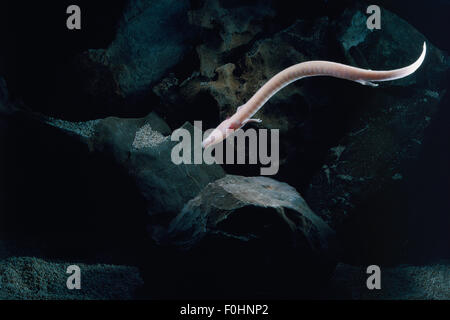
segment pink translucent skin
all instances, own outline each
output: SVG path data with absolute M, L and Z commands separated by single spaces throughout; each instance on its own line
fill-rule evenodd
M 358 82 L 365 85 L 377 86 L 374 82 L 388 81 L 400 79 L 408 76 L 412 74 L 420 67 L 424 60 L 426 55 L 426 43 L 424 43 L 422 52 L 419 58 L 412 64 L 406 67 L 398 69 L 385 71 L 375 71 L 358 68 L 338 63 L 326 61 L 313 61 L 303 62 L 284 69 L 273 77 L 267 82 L 250 98 L 248 102 L 241 106 L 233 116 L 225 120 L 204 140 L 202 144 L 204 148 L 215 145 L 223 140 L 234 131 L 226 129 L 232 129 L 236 130 L 244 125 L 246 120 L 250 119 L 268 100 L 280 90 L 289 84 L 297 80 L 308 77 L 317 76 L 329 76 Z

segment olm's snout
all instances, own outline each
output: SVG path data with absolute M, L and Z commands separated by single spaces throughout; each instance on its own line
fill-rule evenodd
M 225 139 L 225 134 L 220 130 L 216 128 L 211 133 L 202 143 L 202 147 L 205 148 L 209 147 L 221 142 L 221 141 Z

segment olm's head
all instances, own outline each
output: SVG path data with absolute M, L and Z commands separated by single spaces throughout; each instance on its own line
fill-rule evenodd
M 231 135 L 242 126 L 241 122 L 239 121 L 234 116 L 226 119 L 216 127 L 202 143 L 202 147 L 205 148 L 212 146 L 219 143 L 226 138 Z

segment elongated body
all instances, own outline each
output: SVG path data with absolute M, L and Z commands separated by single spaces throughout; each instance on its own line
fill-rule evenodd
M 224 121 L 215 129 L 211 133 L 202 143 L 203 147 L 211 146 L 220 142 L 235 131 L 249 122 L 262 122 L 257 119 L 252 119 L 252 117 L 268 100 L 280 90 L 291 83 L 297 80 L 308 77 L 317 76 L 329 76 L 354 81 L 364 85 L 377 86 L 376 82 L 388 81 L 403 78 L 415 72 L 421 65 L 424 60 L 426 53 L 426 45 L 424 42 L 422 53 L 418 59 L 412 64 L 406 67 L 398 69 L 385 71 L 375 71 L 358 68 L 338 63 L 326 61 L 310 61 L 297 64 L 285 69 L 274 76 L 259 89 L 244 105 L 240 106 L 234 115 Z

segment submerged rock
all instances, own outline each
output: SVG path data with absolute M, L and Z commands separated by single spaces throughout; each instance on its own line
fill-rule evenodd
M 160 246 L 168 246 L 178 252 L 169 260 L 165 260 L 164 268 L 172 266 L 178 269 L 169 277 L 174 276 L 174 289 L 168 284 L 173 280 L 164 279 L 167 290 L 177 290 L 179 296 L 220 297 L 266 297 L 301 296 L 326 280 L 334 265 L 335 250 L 334 233 L 323 220 L 314 214 L 300 195 L 291 186 L 266 177 L 247 177 L 229 175 L 209 184 L 194 198 L 187 203 L 181 212 L 171 223 L 167 234 L 159 239 Z M 148 280 L 153 282 L 151 274 Z
M 127 5 L 120 21 L 115 39 L 107 49 L 96 49 L 89 50 L 81 55 L 77 63 L 78 67 L 86 75 L 83 77 L 85 94 L 102 103 L 106 101 L 111 104 L 110 108 L 121 104 L 125 99 L 134 98 L 146 95 L 152 84 L 164 76 L 168 70 L 180 62 L 189 49 L 189 27 L 187 13 L 189 6 L 189 0 L 173 0 L 169 1 L 157 0 L 130 0 Z
M 346 226 L 339 232 L 348 246 L 348 252 L 359 250 L 359 259 L 368 259 L 376 257 L 381 261 L 404 258 L 409 235 L 415 233 L 411 230 L 421 227 L 414 224 L 413 180 L 417 170 L 417 161 L 422 151 L 426 130 L 438 113 L 440 102 L 447 90 L 446 81 L 450 65 L 449 57 L 431 44 L 413 27 L 397 16 L 383 9 L 383 26 L 381 31 L 367 31 L 360 6 L 347 10 L 339 20 L 338 35 L 342 50 L 350 63 L 374 70 L 397 68 L 411 64 L 421 53 L 423 41 L 427 42 L 427 54 L 423 65 L 412 75 L 406 78 L 382 84 L 377 88 L 361 88 L 365 96 L 357 96 L 359 106 L 348 122 L 350 130 L 343 138 L 330 148 L 322 167 L 312 180 L 304 196 L 315 212 L 339 230 L 345 221 Z M 364 235 L 364 241 L 356 240 Z M 404 221 L 408 221 L 407 228 Z M 366 247 L 372 248 L 369 252 Z
M 201 8 L 189 11 L 189 20 L 192 25 L 199 27 L 210 41 L 205 41 L 196 47 L 196 49 L 200 63 L 200 74 L 210 78 L 214 76 L 216 68 L 220 66 L 236 51 L 243 46 L 247 45 L 263 32 L 266 23 L 275 16 L 275 12 L 267 2 L 260 2 L 256 4 L 249 5 L 241 4 L 239 6 L 223 7 L 224 3 L 218 0 L 206 0 Z
M 181 210 L 185 203 L 197 195 L 208 183 L 224 176 L 223 169 L 218 165 L 173 163 L 171 157 L 172 148 L 178 143 L 170 139 L 170 130 L 166 123 L 153 112 L 145 118 L 133 119 L 107 118 L 99 122 L 95 128 L 95 134 L 91 140 L 91 144 L 94 151 L 112 155 L 116 160 L 135 181 L 141 195 L 148 202 L 148 215 L 164 215 L 163 220 L 168 221 Z M 186 123 L 182 128 L 188 130 L 193 138 L 193 132 L 194 128 L 190 123 Z M 192 142 L 190 147 L 194 148 Z
M 66 285 L 67 280 L 70 275 L 66 273 L 67 267 L 74 263 L 61 263 L 49 262 L 41 259 L 29 257 L 13 257 L 0 261 L 0 299 L 25 300 L 112 300 L 120 299 L 121 300 L 136 299 L 137 295 L 137 290 L 144 284 L 137 268 L 128 266 L 122 266 L 97 264 L 91 265 L 75 263 L 81 269 L 81 290 L 69 290 Z
M 167 124 L 155 113 L 150 113 L 146 118 L 128 119 L 114 117 L 78 123 L 52 119 L 48 120 L 49 123 L 84 138 L 91 152 L 114 159 L 115 163 L 121 168 L 123 172 L 133 180 L 136 185 L 138 194 L 145 200 L 148 215 L 159 221 L 168 222 L 181 210 L 185 203 L 194 197 L 209 183 L 224 176 L 224 172 L 220 165 L 194 164 L 192 158 L 192 164 L 175 164 L 172 160 L 172 150 L 179 142 L 170 140 L 171 131 Z M 185 123 L 181 128 L 187 130 L 193 140 L 194 134 L 194 127 L 189 123 Z M 194 144 L 191 140 L 191 154 L 193 155 Z

